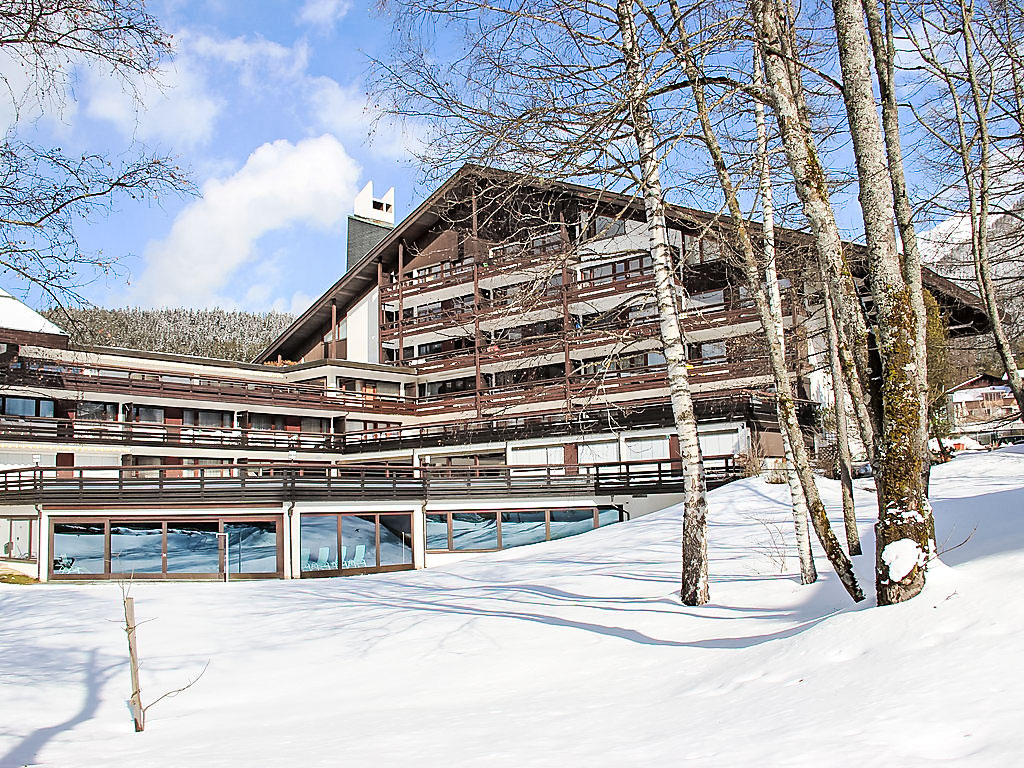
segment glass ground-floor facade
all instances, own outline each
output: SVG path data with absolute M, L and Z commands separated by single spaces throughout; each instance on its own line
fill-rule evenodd
M 52 518 L 50 526 L 50 577 L 57 579 L 135 578 L 142 579 L 205 579 L 230 578 L 272 578 L 283 576 L 282 516 L 210 516 L 154 518 L 98 517 Z
M 225 580 L 275 578 L 311 578 L 393 571 L 424 567 L 426 555 L 494 551 L 572 536 L 622 520 L 625 514 L 617 507 L 565 506 L 435 510 L 416 504 L 366 509 L 356 506 L 296 505 L 277 511 L 268 508 L 125 510 L 118 511 L 52 510 L 44 514 L 41 534 L 39 519 L 13 517 L 0 520 L 0 537 L 5 547 L 0 558 L 34 563 L 48 580 L 132 579 L 145 580 Z
M 347 513 L 305 513 L 301 517 L 299 562 L 301 577 L 316 577 L 399 570 L 413 567 L 413 522 L 411 513 L 390 512 L 361 514 Z
M 579 534 L 623 520 L 624 513 L 617 507 L 560 507 L 548 508 L 431 511 L 426 514 L 426 550 L 433 553 L 454 552 L 486 552 L 543 542 Z

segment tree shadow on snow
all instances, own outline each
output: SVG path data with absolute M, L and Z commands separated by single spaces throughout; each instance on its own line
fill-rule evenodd
M 82 677 L 81 688 L 85 691 L 79 710 L 62 722 L 49 726 L 37 728 L 25 736 L 6 753 L 0 757 L 0 768 L 13 768 L 35 764 L 42 748 L 54 738 L 93 718 L 98 708 L 102 689 L 120 664 L 101 667 L 98 662 L 99 651 L 93 648 L 78 666 Z M 61 666 L 67 672 L 74 668 L 75 664 L 66 664 Z

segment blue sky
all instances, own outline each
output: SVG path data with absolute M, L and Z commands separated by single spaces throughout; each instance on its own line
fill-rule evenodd
M 378 194 L 395 185 L 397 216 L 402 218 L 424 194 L 408 150 L 415 137 L 390 125 L 369 136 L 374 117 L 366 111 L 364 82 L 369 56 L 384 53 L 389 23 L 373 9 L 340 0 L 251 0 L 154 0 L 149 7 L 175 39 L 176 57 L 159 73 L 160 86 L 142 84 L 140 108 L 114 79 L 89 70 L 76 73 L 73 102 L 51 109 L 29 127 L 38 141 L 51 142 L 70 152 L 100 149 L 116 154 L 135 143 L 178 157 L 191 169 L 202 194 L 196 199 L 166 198 L 156 205 L 125 200 L 112 215 L 82 228 L 79 236 L 85 247 L 123 258 L 129 273 L 87 287 L 84 294 L 97 305 L 210 306 L 300 311 L 344 270 L 345 221 L 356 193 L 371 179 Z

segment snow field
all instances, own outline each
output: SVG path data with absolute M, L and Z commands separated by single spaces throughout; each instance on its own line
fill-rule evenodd
M 785 486 L 747 479 L 711 492 L 712 606 L 688 609 L 677 602 L 679 508 L 576 537 L 501 552 L 426 571 L 295 582 L 136 584 L 144 701 L 178 687 L 210 665 L 196 686 L 150 709 L 146 733 L 134 734 L 125 701 L 130 691 L 118 585 L 0 586 L 0 766 L 409 766 L 716 766 L 1015 765 L 1023 748 L 1024 666 L 1019 663 L 1024 614 L 1017 606 L 1024 583 L 1024 454 L 1008 450 L 959 457 L 932 474 L 940 547 L 953 547 L 931 568 L 926 593 L 901 607 L 853 606 L 821 557 L 817 585 L 799 586 Z M 854 559 L 866 592 L 873 592 L 873 493 L 859 480 L 865 555 Z M 838 485 L 822 480 L 823 497 L 838 517 Z M 779 531 L 786 537 L 785 573 L 777 566 Z

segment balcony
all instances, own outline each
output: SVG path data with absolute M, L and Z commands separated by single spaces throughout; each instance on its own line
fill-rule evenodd
M 402 396 L 322 388 L 310 385 L 265 383 L 235 379 L 190 376 L 179 373 L 106 368 L 102 369 L 61 365 L 39 360 L 22 360 L 20 368 L 0 370 L 0 386 L 25 387 L 152 397 L 168 399 L 209 401 L 250 406 L 279 407 L 301 407 L 332 411 L 358 411 L 379 414 L 404 414 L 413 412 L 413 403 Z

